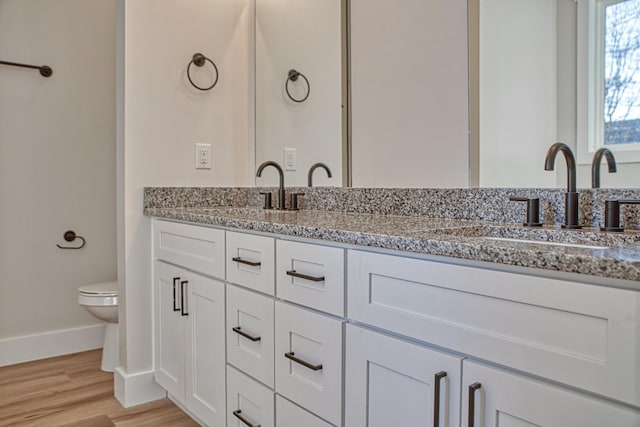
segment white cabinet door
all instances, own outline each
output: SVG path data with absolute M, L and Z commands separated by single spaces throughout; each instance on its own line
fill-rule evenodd
M 232 427 L 246 427 L 250 426 L 273 427 L 275 418 L 274 409 L 274 392 L 231 366 L 227 366 L 227 417 L 228 421 L 227 426 Z
M 226 238 L 226 251 L 227 281 L 237 284 L 271 295 L 275 295 L 275 238 L 227 231 Z
M 224 283 L 191 273 L 187 275 L 187 282 L 184 287 L 187 295 L 184 302 L 182 313 L 186 319 L 185 343 L 186 375 L 186 408 L 203 421 L 210 427 L 224 426 L 226 413 L 225 374 L 225 333 L 224 329 L 225 321 L 225 288 Z
M 345 426 L 385 427 L 394 426 L 454 427 L 459 425 L 459 416 L 461 368 L 461 359 L 444 353 L 348 324 L 346 330 L 345 399 Z
M 463 424 L 476 427 L 590 427 L 635 427 L 640 426 L 640 412 L 606 401 L 571 391 L 549 384 L 470 361 L 464 360 L 463 365 L 463 400 L 462 404 Z M 471 412 L 474 420 L 468 420 Z
M 276 375 L 276 392 L 284 396 L 335 425 L 340 425 L 342 417 L 342 357 L 343 353 L 342 338 L 342 322 L 336 319 L 280 302 L 275 303 L 276 342 L 275 363 Z
M 229 363 L 270 387 L 274 388 L 274 299 L 228 284 L 227 289 L 227 338 L 226 342 L 228 363 Z
M 154 267 L 155 342 L 155 379 L 166 391 L 181 403 L 185 403 L 185 370 L 184 347 L 184 321 L 180 311 L 180 291 L 181 281 L 184 281 L 184 270 L 156 261 Z

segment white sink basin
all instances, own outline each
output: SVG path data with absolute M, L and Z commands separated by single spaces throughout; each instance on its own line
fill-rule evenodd
M 545 241 L 523 239 L 500 237 L 488 237 L 481 237 L 488 240 L 502 241 L 511 242 L 532 244 L 545 245 L 556 246 L 569 247 L 589 249 L 599 249 L 601 250 L 609 248 L 606 246 L 590 245 L 570 243 L 553 242 Z

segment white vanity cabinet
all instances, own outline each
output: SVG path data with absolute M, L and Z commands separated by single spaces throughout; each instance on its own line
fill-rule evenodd
M 462 358 L 430 349 L 399 339 L 352 325 L 347 325 L 346 332 L 345 395 L 345 426 L 385 427 L 390 426 L 429 426 L 450 427 L 459 426 L 460 389 Z
M 157 260 L 154 269 L 156 299 L 155 304 L 156 317 L 155 346 L 156 361 L 155 376 L 157 382 L 166 389 L 168 393 L 188 410 L 209 426 L 225 426 L 225 357 L 224 346 L 220 345 L 224 340 L 224 283 Z
M 400 253 L 391 254 L 269 236 L 154 220 L 155 334 L 156 379 L 170 395 L 207 426 L 350 427 L 424 426 L 451 427 L 528 426 L 563 427 L 604 426 L 640 427 L 640 292 L 535 275 L 432 260 Z
M 640 412 L 621 405 L 575 392 L 544 382 L 471 361 L 465 360 L 463 364 L 463 426 L 527 427 L 602 427 L 606 426 L 617 427 L 640 427 Z
M 224 231 L 162 221 L 154 221 L 154 289 L 155 379 L 168 393 L 175 400 L 201 421 L 212 427 L 224 426 L 226 422 L 225 361 L 225 302 L 225 287 L 224 282 L 204 275 L 224 278 Z

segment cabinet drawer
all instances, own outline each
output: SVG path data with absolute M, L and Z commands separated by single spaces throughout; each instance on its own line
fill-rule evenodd
M 357 251 L 348 251 L 349 277 L 348 312 L 350 318 L 424 341 L 588 390 L 635 405 L 640 405 L 640 389 L 638 385 L 640 349 L 637 330 L 640 310 L 640 293 L 612 288 L 512 273 Z
M 332 427 L 330 424 L 283 398 L 276 395 L 276 411 L 277 427 Z
M 270 295 L 274 295 L 275 287 L 275 244 L 273 238 L 253 235 L 228 231 L 226 237 L 226 251 L 227 281 L 238 284 Z
M 229 363 L 270 387 L 274 388 L 274 302 L 271 298 L 227 284 L 227 358 Z
M 437 425 L 444 427 L 459 426 L 459 413 L 461 370 L 462 363 L 461 358 L 348 324 L 346 328 L 345 399 L 345 426 L 423 426 L 430 425 L 437 417 Z
M 342 322 L 335 319 L 276 301 L 275 307 L 276 325 L 276 349 L 275 354 L 276 384 L 276 392 L 336 425 L 340 424 L 341 419 L 342 385 Z
M 640 411 L 608 401 L 599 399 L 499 369 L 466 360 L 463 363 L 463 425 L 488 426 L 538 426 L 563 427 L 567 426 L 592 427 L 612 426 L 621 427 L 636 427 L 640 425 Z M 470 398 L 473 403 L 473 423 L 469 422 Z
M 218 278 L 225 278 L 225 263 L 224 259 L 225 249 L 225 231 L 206 227 L 156 220 L 154 220 L 154 257 L 196 271 Z
M 231 366 L 227 366 L 227 425 L 235 427 L 246 427 L 251 424 L 255 426 L 268 427 L 274 427 L 274 392 L 268 388 L 245 375 Z
M 281 298 L 322 311 L 344 317 L 344 250 L 342 249 L 303 243 L 277 240 L 277 295 Z

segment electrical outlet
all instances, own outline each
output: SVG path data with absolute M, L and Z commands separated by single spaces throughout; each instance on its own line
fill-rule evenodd
M 284 170 L 287 171 L 295 171 L 296 169 L 296 149 L 294 148 L 285 148 L 283 149 L 284 153 Z
M 196 169 L 211 169 L 211 144 L 201 144 L 196 144 L 196 148 L 195 165 Z

